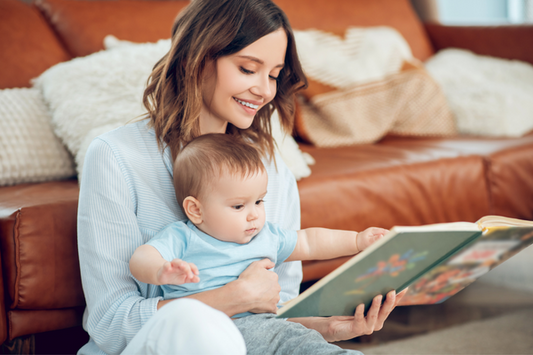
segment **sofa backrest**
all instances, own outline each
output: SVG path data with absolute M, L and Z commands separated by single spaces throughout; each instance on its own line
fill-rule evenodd
M 400 32 L 409 44 L 415 57 L 423 61 L 427 59 L 434 54 L 429 38 L 426 33 L 423 24 L 417 16 L 409 0 L 274 0 L 286 13 L 294 29 L 304 29 L 313 28 L 330 32 L 340 35 L 344 34 L 347 27 L 352 26 L 360 27 L 379 26 L 391 26 Z
M 152 0 L 37 0 L 34 7 L 17 0 L 0 0 L 0 66 L 2 73 L 0 80 L 0 88 L 19 87 L 30 86 L 29 79 L 37 76 L 49 67 L 73 57 L 84 56 L 103 49 L 103 38 L 110 33 L 120 39 L 138 42 L 151 42 L 164 38 L 169 38 L 172 24 L 178 12 L 189 3 L 189 0 Z M 423 61 L 434 53 L 422 24 L 416 15 L 409 0 L 274 0 L 287 14 L 294 29 L 316 28 L 342 35 L 348 26 L 390 26 L 396 28 L 407 40 L 415 57 Z
M 71 58 L 41 14 L 36 8 L 18 0 L 0 0 L 0 89 L 30 86 L 30 79 L 35 77 L 51 66 Z
M 161 1 L 131 0 L 105 1 L 81 0 L 42 0 L 35 3 L 49 21 L 69 52 L 74 56 L 84 56 L 103 49 L 103 38 L 108 35 L 113 35 L 119 39 L 137 42 L 154 42 L 160 39 L 170 38 L 172 24 L 178 12 L 188 4 L 188 0 Z

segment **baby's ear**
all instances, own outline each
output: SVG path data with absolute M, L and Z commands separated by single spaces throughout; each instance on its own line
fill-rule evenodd
M 189 196 L 184 199 L 183 204 L 183 208 L 185 213 L 191 222 L 197 225 L 201 224 L 202 222 L 201 204 L 200 203 L 197 199 L 191 196 Z

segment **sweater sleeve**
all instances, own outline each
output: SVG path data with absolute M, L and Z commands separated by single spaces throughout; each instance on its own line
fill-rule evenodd
M 87 303 L 85 328 L 99 348 L 108 354 L 118 354 L 157 310 L 157 304 L 161 297 L 149 298 L 142 297 L 141 290 L 149 286 L 137 282 L 129 272 L 129 258 L 137 247 L 143 243 L 140 229 L 137 221 L 135 196 L 128 186 L 128 182 L 121 169 L 120 163 L 107 143 L 97 137 L 92 143 L 87 152 L 84 164 L 84 171 L 80 185 L 80 192 L 78 212 L 78 244 L 82 282 Z
M 300 202 L 298 189 L 295 177 L 279 155 L 276 158 L 277 169 L 271 163 L 267 168 L 269 175 L 269 192 L 266 198 L 266 204 L 269 208 L 267 211 L 267 221 L 278 224 L 282 228 L 289 230 L 300 230 Z M 299 294 L 299 289 L 302 278 L 302 266 L 301 261 L 293 261 L 291 262 L 285 262 L 280 265 L 275 267 L 274 270 L 279 276 L 279 283 L 281 287 L 280 298 L 281 303 L 286 302 L 295 297 Z

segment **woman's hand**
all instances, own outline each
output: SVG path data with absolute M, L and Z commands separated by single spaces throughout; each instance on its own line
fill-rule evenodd
M 281 288 L 278 282 L 278 276 L 275 272 L 268 270 L 273 268 L 276 265 L 268 259 L 265 259 L 251 263 L 248 267 L 237 279 L 219 288 L 194 294 L 186 297 L 199 300 L 205 304 L 221 311 L 231 317 L 236 314 L 245 312 L 262 313 L 276 313 Z M 168 303 L 174 301 L 172 299 L 158 301 L 158 310 Z
M 239 277 L 235 283 L 238 283 L 242 293 L 241 294 L 243 301 L 247 306 L 247 311 L 254 313 L 277 313 L 277 304 L 280 299 L 280 294 L 281 288 L 278 282 L 278 275 L 269 269 L 273 269 L 275 265 L 270 259 L 264 259 L 252 263 Z
M 288 320 L 300 323 L 308 328 L 318 330 L 328 342 L 340 341 L 351 339 L 359 336 L 372 334 L 375 331 L 381 330 L 385 321 L 391 312 L 396 306 L 407 291 L 407 288 L 397 295 L 392 291 L 388 293 L 385 302 L 381 305 L 382 296 L 380 295 L 375 297 L 369 309 L 366 318 L 364 315 L 364 305 L 362 304 L 357 307 L 354 316 L 335 316 L 327 318 L 312 317 L 306 318 L 293 318 Z

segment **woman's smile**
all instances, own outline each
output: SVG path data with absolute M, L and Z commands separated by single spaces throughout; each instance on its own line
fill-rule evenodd
M 235 98 L 233 98 L 240 107 L 247 113 L 253 116 L 257 113 L 258 109 L 261 106 L 257 105 L 256 105 L 248 101 L 241 100 L 234 97 Z

